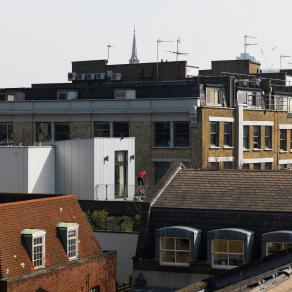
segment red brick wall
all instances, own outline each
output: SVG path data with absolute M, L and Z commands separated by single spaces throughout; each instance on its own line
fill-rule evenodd
M 100 292 L 116 292 L 116 254 L 112 253 L 101 258 L 89 260 L 87 262 L 75 264 L 70 266 L 42 274 L 39 272 L 41 274 L 29 278 L 20 280 L 16 282 L 8 284 L 8 292 L 73 292 L 81 291 L 88 292 L 90 288 L 100 286 Z

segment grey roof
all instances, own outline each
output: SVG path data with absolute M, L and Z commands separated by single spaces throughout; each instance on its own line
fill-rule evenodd
M 178 208 L 206 209 L 229 210 L 275 211 L 288 212 L 292 212 L 292 171 L 258 171 L 236 170 L 216 170 L 218 171 L 206 170 L 181 169 L 166 187 L 154 203 L 153 207 Z

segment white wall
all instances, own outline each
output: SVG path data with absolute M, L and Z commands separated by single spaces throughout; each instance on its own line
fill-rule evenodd
M 106 186 L 107 184 L 107 200 L 114 200 L 115 152 L 119 150 L 128 151 L 128 184 L 129 194 L 128 199 L 132 200 L 134 198 L 135 186 L 135 159 L 130 159 L 130 155 L 135 155 L 135 138 L 96 138 L 89 139 L 62 141 L 55 142 L 56 152 L 56 193 L 73 193 L 77 195 L 79 199 L 86 200 L 106 200 Z M 106 156 L 110 157 L 108 161 L 103 161 Z
M 130 138 L 94 138 L 94 151 L 95 155 L 94 174 L 95 199 L 102 200 L 106 200 L 106 190 L 105 186 L 108 185 L 107 200 L 115 200 L 114 190 L 115 176 L 115 151 L 128 151 L 128 199 L 130 200 L 134 199 L 135 187 L 135 138 Z M 110 157 L 108 161 L 103 161 L 106 156 Z M 134 154 L 134 160 L 129 158 Z
M 0 148 L 0 192 L 47 193 L 55 193 L 55 160 L 53 147 L 18 147 L 4 146 Z
M 0 147 L 0 192 L 27 192 L 27 153 L 26 148 L 22 147 Z
M 32 193 L 42 193 L 55 194 L 55 151 L 53 147 L 27 147 L 27 158 L 28 164 L 27 162 L 28 181 L 27 192 Z

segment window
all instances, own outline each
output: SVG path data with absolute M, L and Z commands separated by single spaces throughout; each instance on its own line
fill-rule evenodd
M 73 223 L 61 222 L 57 224 L 57 227 L 60 239 L 62 243 L 67 254 L 69 260 L 74 260 L 78 258 L 78 230 L 79 226 L 77 223 Z
M 113 125 L 113 137 L 129 137 L 129 123 L 127 122 L 114 122 Z
M 44 267 L 45 263 L 45 257 L 44 240 L 44 236 L 36 236 L 38 237 L 33 237 L 33 265 L 35 269 L 41 268 Z
M 168 170 L 170 166 L 170 162 L 154 162 L 154 183 L 156 184 L 162 177 L 167 171 Z
M 224 103 L 225 96 L 224 98 L 224 89 L 222 88 L 211 87 L 207 87 L 206 90 L 206 101 L 207 105 L 224 105 L 225 101 Z
M 88 291 L 91 292 L 100 292 L 100 286 L 97 286 L 92 288 Z
M 210 122 L 210 146 L 214 146 L 219 147 L 219 122 Z
M 189 145 L 189 122 L 175 121 L 177 122 L 155 122 L 154 125 L 154 146 L 159 147 L 188 147 Z
M 72 228 L 74 229 L 68 229 L 67 238 L 67 251 L 68 257 L 70 260 L 75 259 L 78 257 L 78 229 L 76 228 Z
M 56 141 L 65 140 L 70 140 L 70 123 L 55 123 L 55 139 Z
M 292 130 L 290 130 L 290 151 L 292 151 Z
M 219 169 L 219 162 L 209 162 L 209 169 Z
M 280 151 L 286 151 L 287 149 L 287 130 L 285 129 L 280 129 Z
M 287 164 L 279 164 L 278 169 L 281 170 L 287 170 L 288 166 Z
M 261 168 L 261 163 L 254 163 L 253 165 L 253 169 L 258 170 L 262 169 Z
M 249 170 L 250 169 L 250 165 L 248 163 L 244 163 L 242 166 L 242 169 L 246 169 Z
M 254 126 L 253 129 L 254 129 L 253 138 L 253 148 L 256 149 L 261 149 L 261 127 L 259 126 Z
M 233 162 L 224 162 L 223 167 L 225 169 L 232 169 L 233 167 Z
M 272 126 L 265 126 L 265 148 L 270 149 L 272 149 Z
M 58 90 L 57 93 L 57 99 L 60 100 L 66 100 L 77 99 L 78 97 L 78 92 L 73 90 Z
M 189 238 L 164 237 L 160 237 L 160 264 L 171 265 L 189 265 L 189 264 L 191 257 L 190 241 Z
M 230 146 L 231 148 L 232 144 L 232 123 L 228 122 L 224 122 L 224 146 Z
M 160 147 L 170 147 L 170 123 L 168 122 L 155 122 L 154 127 L 155 134 L 154 141 L 154 145 Z
M 37 269 L 45 267 L 45 236 L 46 232 L 44 230 L 34 229 L 24 229 L 21 233 L 23 240 L 23 242 L 27 250 L 32 262 L 34 269 Z
M 212 242 L 212 267 L 215 268 L 234 268 L 243 264 L 244 262 L 244 241 L 242 240 L 229 240 L 213 239 Z
M 189 146 L 189 123 L 187 122 L 173 122 L 174 140 L 174 147 L 180 147 Z
M 6 145 L 13 144 L 13 124 L 11 123 L 0 123 L 0 145 Z
M 265 165 L 265 169 L 267 170 L 271 170 L 272 168 L 272 162 L 266 162 Z
M 51 123 L 49 122 L 39 122 L 37 123 L 36 124 L 36 142 L 46 142 L 51 141 L 52 136 L 51 135 Z
M 128 151 L 115 151 L 115 198 L 117 199 L 121 198 L 125 198 L 129 195 L 127 193 L 128 181 L 128 176 L 127 172 L 128 166 Z
M 94 125 L 94 137 L 110 137 L 110 123 L 108 122 L 95 122 Z
M 134 89 L 126 89 L 120 88 L 122 89 L 114 89 L 114 98 L 117 99 L 135 99 L 136 97 L 136 90 Z
M 290 248 L 292 247 L 292 242 L 266 242 L 266 255 L 270 255 L 285 249 Z
M 249 126 L 243 126 L 243 149 L 247 149 L 246 150 L 250 148 L 249 143 Z

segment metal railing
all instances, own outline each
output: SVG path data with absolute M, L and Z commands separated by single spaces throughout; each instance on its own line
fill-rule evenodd
M 95 200 L 128 200 L 129 198 L 133 199 L 135 194 L 135 185 L 117 184 L 97 184 L 95 187 Z

